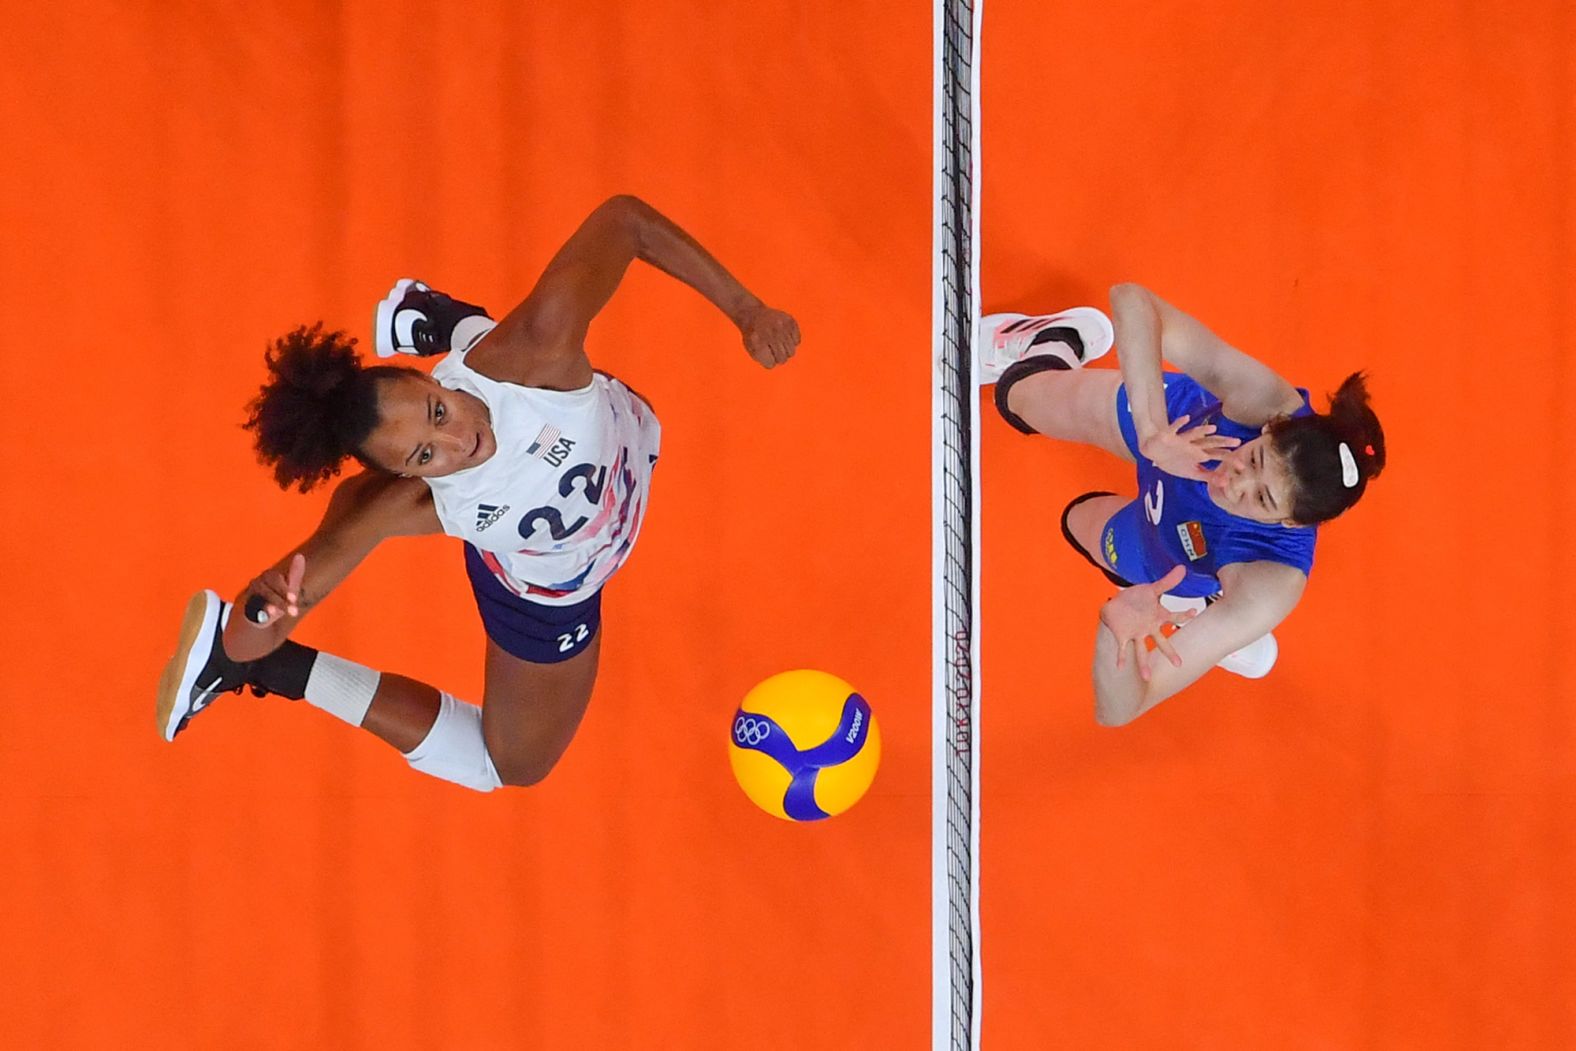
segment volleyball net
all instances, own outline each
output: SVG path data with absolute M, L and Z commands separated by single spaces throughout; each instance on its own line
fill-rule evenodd
M 979 525 L 978 455 L 978 396 L 972 342 L 978 290 L 978 45 L 982 0 L 937 0 L 935 11 L 935 180 L 933 304 L 933 705 L 932 852 L 933 1048 L 963 1051 L 978 1047 L 980 991 L 978 904 L 978 547 Z

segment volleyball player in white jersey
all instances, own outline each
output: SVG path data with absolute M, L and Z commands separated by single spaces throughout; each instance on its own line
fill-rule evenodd
M 683 231 L 644 203 L 626 195 L 599 206 L 557 253 L 525 301 L 496 325 L 483 310 L 406 279 L 377 308 L 375 334 L 378 353 L 448 354 L 432 371 L 359 364 L 352 341 L 318 326 L 300 328 L 275 343 L 267 358 L 271 377 L 249 409 L 259 453 L 282 486 L 306 490 L 336 475 L 345 459 L 354 458 L 367 469 L 339 483 L 317 531 L 242 590 L 233 607 L 211 591 L 200 592 L 188 603 L 177 646 L 159 685 L 156 716 L 162 736 L 172 741 L 217 696 L 244 688 L 302 699 L 393 744 L 417 770 L 481 791 L 541 781 L 572 739 L 591 695 L 600 652 L 600 588 L 629 555 L 646 510 L 661 431 L 651 407 L 622 382 L 593 370 L 583 347 L 588 325 L 613 294 L 630 262 L 637 257 L 696 289 L 738 325 L 748 354 L 767 369 L 788 361 L 800 340 L 792 317 L 764 305 Z M 455 698 L 433 686 L 306 647 L 288 638 L 300 620 L 385 537 L 442 533 L 464 539 L 466 566 L 488 638 L 483 707 Z

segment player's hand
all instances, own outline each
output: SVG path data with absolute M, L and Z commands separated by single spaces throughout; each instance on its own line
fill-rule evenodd
M 1177 565 L 1159 581 L 1127 588 L 1104 604 L 1100 612 L 1101 620 L 1117 639 L 1116 667 L 1124 668 L 1128 650 L 1131 645 L 1140 676 L 1146 683 L 1151 677 L 1147 640 L 1153 638 L 1156 648 L 1175 666 L 1180 667 L 1182 662 L 1171 643 L 1161 632 L 1162 626 L 1168 624 L 1180 626 L 1195 617 L 1197 610 L 1173 612 L 1166 609 L 1159 603 L 1159 596 L 1181 582 L 1185 575 L 1184 567 Z
M 800 341 L 799 325 L 790 315 L 762 304 L 750 309 L 738 322 L 746 350 L 753 359 L 768 369 L 784 363 L 793 356 Z
M 265 627 L 278 619 L 283 611 L 293 617 L 300 616 L 299 603 L 306 562 L 304 554 L 298 552 L 292 558 L 286 573 L 274 568 L 266 571 L 249 584 L 247 590 L 248 594 L 262 599 L 267 619 L 257 626 Z M 247 616 L 247 623 L 257 623 Z M 249 598 L 246 606 L 254 605 Z
M 1199 425 L 1183 431 L 1191 416 L 1183 415 L 1140 444 L 1140 452 L 1162 470 L 1174 476 L 1201 481 L 1208 480 L 1210 473 L 1202 467 L 1203 462 L 1219 459 L 1220 455 L 1241 444 L 1240 439 L 1219 434 L 1213 424 Z

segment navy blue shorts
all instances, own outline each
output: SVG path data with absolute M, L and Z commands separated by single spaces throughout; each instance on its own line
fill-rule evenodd
M 599 630 L 601 618 L 601 595 L 599 591 L 587 600 L 568 606 L 553 606 L 532 602 L 509 591 L 491 572 L 474 546 L 464 543 L 466 569 L 487 636 L 509 654 L 530 663 L 558 663 L 576 656 L 588 646 Z

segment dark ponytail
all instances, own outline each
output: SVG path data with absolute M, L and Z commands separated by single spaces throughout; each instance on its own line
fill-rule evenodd
M 1272 421 L 1269 433 L 1275 453 L 1287 464 L 1293 483 L 1291 519 L 1300 525 L 1312 525 L 1333 519 L 1355 504 L 1366 490 L 1367 484 L 1382 472 L 1386 461 L 1384 434 L 1376 414 L 1372 411 L 1365 373 L 1355 373 L 1346 378 L 1333 396 L 1328 413 Z M 1345 445 L 1357 474 L 1353 485 L 1347 485 L 1348 467 L 1340 446 Z
M 379 421 L 375 383 L 384 373 L 397 375 L 406 370 L 387 367 L 363 368 L 355 351 L 356 340 L 339 331 L 324 332 L 322 322 L 297 328 L 272 344 L 264 356 L 270 377 L 247 407 L 248 417 L 242 427 L 253 432 L 259 461 L 271 467 L 276 482 L 285 490 L 295 484 L 302 493 L 338 474 L 346 457 L 362 459 L 361 446 Z

